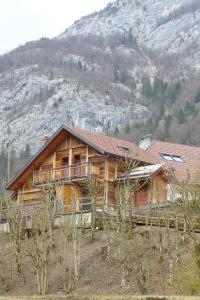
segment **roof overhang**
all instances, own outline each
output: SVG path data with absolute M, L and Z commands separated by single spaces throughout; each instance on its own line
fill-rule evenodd
M 66 134 L 70 134 L 75 137 L 79 139 L 84 143 L 90 146 L 96 150 L 101 154 L 105 155 L 105 151 L 98 147 L 90 141 L 76 132 L 73 128 L 63 125 L 54 133 L 51 137 L 39 150 L 31 159 L 7 185 L 6 189 L 11 190 L 15 190 L 19 188 L 19 186 L 22 186 L 27 177 L 31 175 L 35 168 L 37 168 L 40 164 L 46 157 L 47 154 L 51 154 L 55 149 L 62 141 L 66 135 Z
M 113 153 L 107 152 L 103 149 L 84 136 L 80 133 L 74 128 L 70 126 L 62 125 L 51 137 L 39 150 L 33 157 L 19 172 L 8 184 L 6 188 L 9 190 L 13 190 L 14 191 L 23 186 L 24 183 L 28 177 L 32 175 L 33 171 L 38 168 L 48 155 L 52 154 L 54 150 L 55 150 L 68 134 L 72 135 L 73 137 L 77 138 L 83 142 L 85 144 L 91 147 L 96 150 L 99 154 L 106 156 L 110 156 L 118 158 L 124 158 L 124 155 L 117 155 Z M 136 160 L 140 161 L 141 163 L 150 164 L 150 161 L 149 163 L 142 160 L 136 158 Z
M 129 179 L 142 179 L 151 178 L 153 176 L 157 175 L 159 173 L 164 171 L 163 169 L 163 165 L 161 164 L 157 164 L 155 165 L 143 166 L 135 168 L 131 171 L 129 175 Z

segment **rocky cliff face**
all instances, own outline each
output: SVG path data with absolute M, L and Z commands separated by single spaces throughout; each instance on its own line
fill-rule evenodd
M 169 54 L 178 54 L 183 53 L 191 48 L 199 49 L 200 43 L 199 39 L 200 19 L 200 2 L 197 0 L 118 0 L 108 5 L 107 8 L 98 13 L 92 15 L 88 17 L 84 17 L 79 21 L 65 31 L 59 38 L 66 38 L 70 36 L 84 35 L 111 36 L 118 34 L 123 36 L 132 34 L 135 41 L 140 45 L 150 49 L 162 51 Z M 192 51 L 195 52 L 195 58 L 199 58 L 197 51 Z
M 32 71 L 38 67 L 38 65 L 16 70 L 13 75 L 16 81 L 14 87 L 1 91 L 0 102 L 1 102 L 0 113 L 1 119 L 0 124 L 1 128 L 0 135 L 0 139 L 5 145 L 8 141 L 17 149 L 23 148 L 28 142 L 35 151 L 41 142 L 44 135 L 48 135 L 53 133 L 63 124 L 70 124 L 93 131 L 107 131 L 121 124 L 121 125 L 132 119 L 137 121 L 141 118 L 148 118 L 150 114 L 149 110 L 145 107 L 138 104 L 133 105 L 123 98 L 123 105 L 115 105 L 110 102 L 109 96 L 106 96 L 99 92 L 88 88 L 77 83 L 77 81 L 69 78 L 65 80 L 61 78 L 50 80 L 45 76 L 32 75 Z M 5 75 L 2 80 L 8 80 Z M 6 76 L 11 77 L 10 72 Z M 16 79 L 19 75 L 19 80 Z
M 8 141 L 18 151 L 23 148 L 29 143 L 33 152 L 39 147 L 43 136 L 52 134 L 62 123 L 70 124 L 94 131 L 107 132 L 117 130 L 131 124 L 141 124 L 155 116 L 158 104 L 146 98 L 142 93 L 142 82 L 148 78 L 151 83 L 156 76 L 163 77 L 168 83 L 178 79 L 186 83 L 186 87 L 191 86 L 190 78 L 192 73 L 194 86 L 197 90 L 200 62 L 199 48 L 200 16 L 200 2 L 195 0 L 119 0 L 108 5 L 104 10 L 82 18 L 59 36 L 51 40 L 44 38 L 38 41 L 29 43 L 16 49 L 0 58 L 0 144 L 6 147 Z M 166 106 L 166 114 L 169 115 L 175 108 Z M 185 102 L 183 98 L 177 105 Z

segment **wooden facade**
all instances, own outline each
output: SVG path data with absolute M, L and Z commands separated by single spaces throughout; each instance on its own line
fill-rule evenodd
M 166 179 L 162 176 L 162 172 L 151 177 L 147 183 L 140 189 L 136 192 L 135 199 L 135 207 L 139 207 L 144 206 L 150 203 L 152 204 L 156 204 L 164 202 L 167 200 L 167 183 Z
M 97 179 L 99 186 L 97 198 L 97 206 L 101 208 L 104 204 L 108 207 L 114 207 L 117 201 L 116 190 L 116 186 L 119 178 L 123 173 L 122 163 L 123 159 L 123 155 L 117 155 L 103 151 L 95 142 L 99 137 L 95 135 L 96 140 L 88 140 L 83 136 L 76 134 L 75 130 L 66 128 L 62 128 L 46 143 L 36 155 L 8 185 L 8 189 L 15 191 L 15 198 L 18 204 L 30 204 L 40 202 L 42 198 L 42 191 L 45 186 L 51 185 L 55 187 L 58 213 L 66 213 L 71 211 L 74 201 L 79 200 L 80 210 L 88 209 L 88 200 L 89 195 L 88 184 L 88 180 L 93 177 Z M 136 207 L 141 203 L 150 201 L 150 182 L 145 197 L 145 188 L 137 192 L 136 201 Z M 165 197 L 163 190 L 163 183 L 161 177 L 157 175 L 151 182 L 159 194 L 159 199 Z M 141 161 L 141 165 L 148 162 Z M 121 147 L 122 141 L 119 141 Z

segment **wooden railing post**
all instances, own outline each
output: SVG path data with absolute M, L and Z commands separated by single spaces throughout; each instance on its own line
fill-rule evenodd
M 88 171 L 89 167 L 89 149 L 87 145 L 86 154 L 86 165 L 85 172 L 86 174 L 84 175 L 88 176 L 89 175 Z
M 33 172 L 33 186 L 35 183 L 35 172 Z
M 79 164 L 73 165 L 69 164 L 68 166 L 49 169 L 50 170 L 44 170 L 34 171 L 33 174 L 33 184 L 36 185 L 41 185 L 50 183 L 55 180 L 63 180 L 65 179 L 70 181 L 71 179 L 88 177 L 91 176 L 91 171 L 92 173 L 91 167 L 91 163 L 89 162 L 85 162 Z
M 55 175 L 56 161 L 56 152 L 54 152 L 53 155 L 53 168 L 52 179 L 54 180 L 55 179 Z
M 71 173 L 72 159 L 72 149 L 70 149 L 69 152 L 69 181 L 71 178 Z

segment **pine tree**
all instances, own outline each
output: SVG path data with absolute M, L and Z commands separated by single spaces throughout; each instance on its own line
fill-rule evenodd
M 26 158 L 30 157 L 30 146 L 27 142 L 26 147 L 24 153 L 24 157 Z
M 0 179 L 2 180 L 4 177 L 5 179 L 7 167 L 7 156 L 5 151 L 2 147 L 0 155 Z
M 149 79 L 147 79 L 143 82 L 142 87 L 142 95 L 147 96 L 145 97 L 149 98 L 153 97 L 153 92 L 151 84 Z
M 194 100 L 196 103 L 200 102 L 200 89 L 199 89 L 196 94 Z

